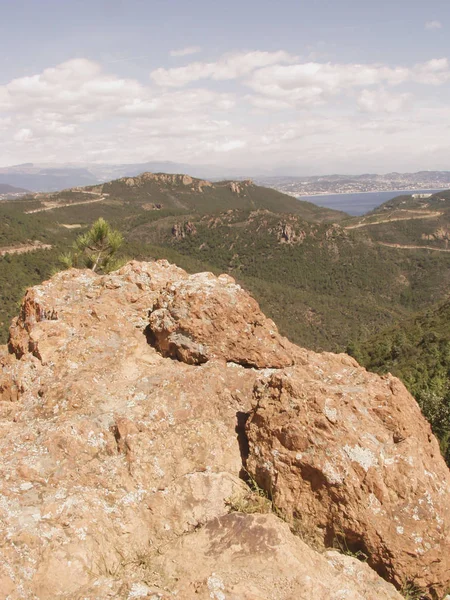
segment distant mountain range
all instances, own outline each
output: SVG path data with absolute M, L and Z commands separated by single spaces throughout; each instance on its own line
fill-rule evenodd
M 195 165 L 166 161 L 151 161 L 142 163 L 126 164 L 89 164 L 85 163 L 60 165 L 54 164 L 38 164 L 28 163 L 0 168 L 0 184 L 6 184 L 35 191 L 47 192 L 106 182 L 123 177 L 133 177 L 145 172 L 178 174 L 187 173 L 194 177 L 213 180 L 230 179 L 245 179 L 252 178 L 258 185 L 269 187 L 294 196 L 329 194 L 374 192 L 396 190 L 445 189 L 450 188 L 450 171 L 421 171 L 414 173 L 363 174 L 357 175 L 334 174 L 322 176 L 286 176 L 263 171 L 246 173 L 239 168 L 229 168 L 210 165 Z
M 14 186 L 7 184 L 0 183 L 0 197 L 5 196 L 10 196 L 27 193 L 30 191 L 27 189 L 14 187 Z
M 13 186 L 24 187 L 32 191 L 51 192 L 75 187 L 91 185 L 109 181 L 124 177 L 133 177 L 144 172 L 165 173 L 175 174 L 180 173 L 189 173 L 194 177 L 211 179 L 238 178 L 245 178 L 241 171 L 239 177 L 235 176 L 237 171 L 208 165 L 189 165 L 181 163 L 162 161 L 153 161 L 153 162 L 130 164 L 103 164 L 81 165 L 59 165 L 26 163 L 9 167 L 0 168 L 0 184 L 8 184 Z

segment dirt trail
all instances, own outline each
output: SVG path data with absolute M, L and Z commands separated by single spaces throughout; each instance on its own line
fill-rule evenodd
M 36 243 L 34 244 L 26 244 L 19 246 L 12 246 L 8 247 L 0 248 L 0 256 L 3 256 L 7 254 L 20 254 L 46 249 L 51 249 L 53 245 L 40 243 Z
M 37 213 L 65 207 L 75 206 L 95 203 L 100 202 L 106 199 L 109 194 L 101 194 L 96 192 L 84 191 L 80 191 L 77 193 L 81 193 L 93 195 L 100 196 L 100 197 L 93 199 L 74 202 L 68 202 L 64 203 L 48 201 L 47 202 L 43 201 L 44 207 L 27 211 L 25 211 L 25 214 L 33 214 Z
M 346 226 L 345 229 L 350 230 L 369 226 L 398 221 L 413 220 L 421 219 L 436 218 L 442 215 L 442 212 L 434 211 L 420 211 L 405 211 L 413 216 L 397 217 L 388 218 L 372 222 L 367 222 L 359 223 L 355 225 Z
M 408 245 L 403 245 L 399 244 L 382 242 L 378 242 L 378 244 L 384 246 L 393 248 L 406 249 L 423 249 L 441 252 L 450 252 L 450 249 L 439 248 L 430 246 Z

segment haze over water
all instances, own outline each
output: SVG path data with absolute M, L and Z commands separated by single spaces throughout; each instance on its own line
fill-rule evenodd
M 346 212 L 350 215 L 355 216 L 360 216 L 372 210 L 391 199 L 401 195 L 406 195 L 416 193 L 435 193 L 442 190 L 401 190 L 378 192 L 369 192 L 345 194 L 316 195 L 312 196 L 302 196 L 297 198 L 311 202 L 319 206 Z

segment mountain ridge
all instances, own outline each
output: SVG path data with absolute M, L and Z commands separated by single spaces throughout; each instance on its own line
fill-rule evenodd
M 308 195 L 418 189 L 445 189 L 450 187 L 450 171 L 422 171 L 402 173 L 394 172 L 383 174 L 372 173 L 358 174 L 298 175 L 267 170 L 233 168 L 210 165 L 195 165 L 170 161 L 145 161 L 136 163 L 71 163 L 65 164 L 49 163 L 45 164 L 29 163 L 0 168 L 0 182 L 14 185 L 37 191 L 56 191 L 63 188 L 100 183 L 123 177 L 133 177 L 144 171 L 174 173 L 187 173 L 198 178 L 215 180 L 252 178 L 260 185 L 267 186 L 292 195 Z

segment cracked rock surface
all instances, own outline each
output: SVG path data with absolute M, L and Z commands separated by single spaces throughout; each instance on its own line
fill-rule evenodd
M 181 598 L 226 600 L 401 599 L 397 591 L 366 564 L 331 550 L 320 554 L 291 532 L 302 509 L 311 533 L 329 526 L 332 503 L 339 502 L 340 527 L 353 534 L 359 518 L 364 529 L 370 516 L 386 554 L 370 543 L 373 565 L 392 550 L 384 524 L 392 517 L 399 547 L 424 549 L 408 562 L 393 552 L 384 575 L 397 584 L 402 576 L 417 578 L 436 595 L 449 581 L 448 568 L 448 476 L 434 440 L 416 405 L 398 381 L 369 375 L 348 357 L 314 354 L 290 344 L 261 312 L 256 302 L 227 276 L 191 275 L 163 260 L 151 263 L 132 262 L 106 277 L 71 269 L 26 292 L 19 316 L 11 325 L 9 346 L 0 349 L 0 598 L 23 599 Z M 279 515 L 229 513 L 250 492 L 241 477 L 243 466 L 270 490 Z M 307 468 L 323 471 L 321 492 L 313 483 Z M 411 499 L 396 514 L 391 507 L 402 497 Z M 334 472 L 324 465 L 327 445 Z M 368 503 L 370 493 L 378 500 L 357 510 L 356 503 Z M 428 482 L 430 502 L 422 495 L 423 483 Z M 346 490 L 358 491 L 352 504 L 346 497 Z M 399 402 L 399 417 L 393 413 L 392 402 Z M 392 475 L 384 477 L 384 459 Z M 380 414 L 369 419 L 376 406 Z

